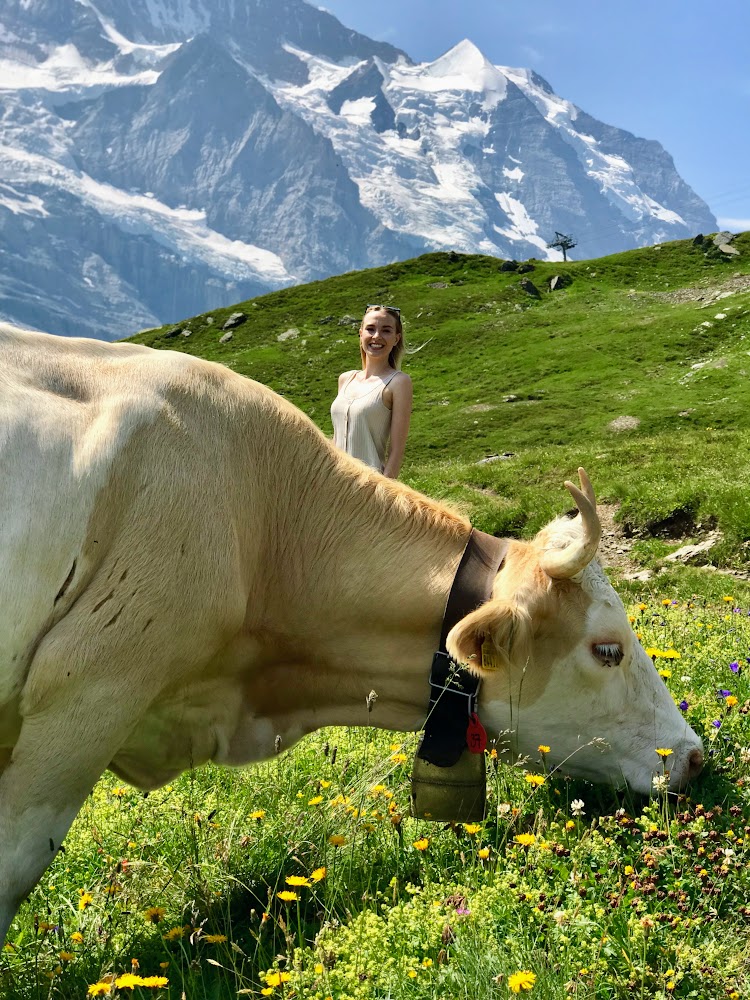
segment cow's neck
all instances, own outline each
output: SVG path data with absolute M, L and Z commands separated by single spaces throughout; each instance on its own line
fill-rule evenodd
M 266 668 L 251 694 L 263 714 L 274 723 L 285 744 L 320 726 L 368 724 L 405 731 L 419 729 L 424 721 L 429 695 L 428 678 L 432 655 L 438 647 L 446 601 L 471 529 L 469 522 L 401 485 L 366 479 L 355 489 L 347 476 L 340 491 L 321 489 L 309 518 L 298 519 L 293 550 L 278 554 L 288 572 L 279 571 L 263 616 Z

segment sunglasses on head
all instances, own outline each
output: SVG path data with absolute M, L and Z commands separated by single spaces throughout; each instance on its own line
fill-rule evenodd
M 400 318 L 401 312 L 400 308 L 393 306 L 389 305 L 377 304 L 367 304 L 366 309 L 367 311 L 375 309 L 387 311 L 393 313 Z

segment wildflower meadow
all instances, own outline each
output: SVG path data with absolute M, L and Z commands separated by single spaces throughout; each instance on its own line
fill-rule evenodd
M 239 771 L 206 767 L 146 796 L 108 776 L 97 785 L 47 875 L 14 921 L 0 966 L 0 995 L 9 998 L 161 998 L 215 1000 L 239 996 L 333 1000 L 486 1000 L 520 995 L 535 998 L 743 998 L 750 995 L 750 604 L 729 592 L 710 599 L 651 594 L 628 605 L 631 621 L 675 701 L 705 742 L 707 767 L 685 796 L 665 793 L 671 747 L 654 747 L 654 783 L 648 799 L 564 778 L 545 765 L 551 747 L 541 743 L 535 758 L 503 762 L 498 741 L 487 745 L 488 808 L 485 822 L 459 825 L 421 822 L 408 816 L 410 763 L 418 737 L 361 729 L 321 731 L 271 761 Z

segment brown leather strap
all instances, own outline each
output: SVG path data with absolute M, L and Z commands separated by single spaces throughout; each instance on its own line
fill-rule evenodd
M 504 562 L 508 547 L 508 540 L 495 537 L 472 528 L 446 604 L 440 639 L 439 651 L 446 651 L 445 645 L 448 633 L 455 624 L 490 598 L 494 578 Z

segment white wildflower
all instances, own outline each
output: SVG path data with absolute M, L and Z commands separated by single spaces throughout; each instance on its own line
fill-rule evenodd
M 574 817 L 581 816 L 585 814 L 584 806 L 585 804 L 582 799 L 574 799 L 571 803 L 571 812 Z

